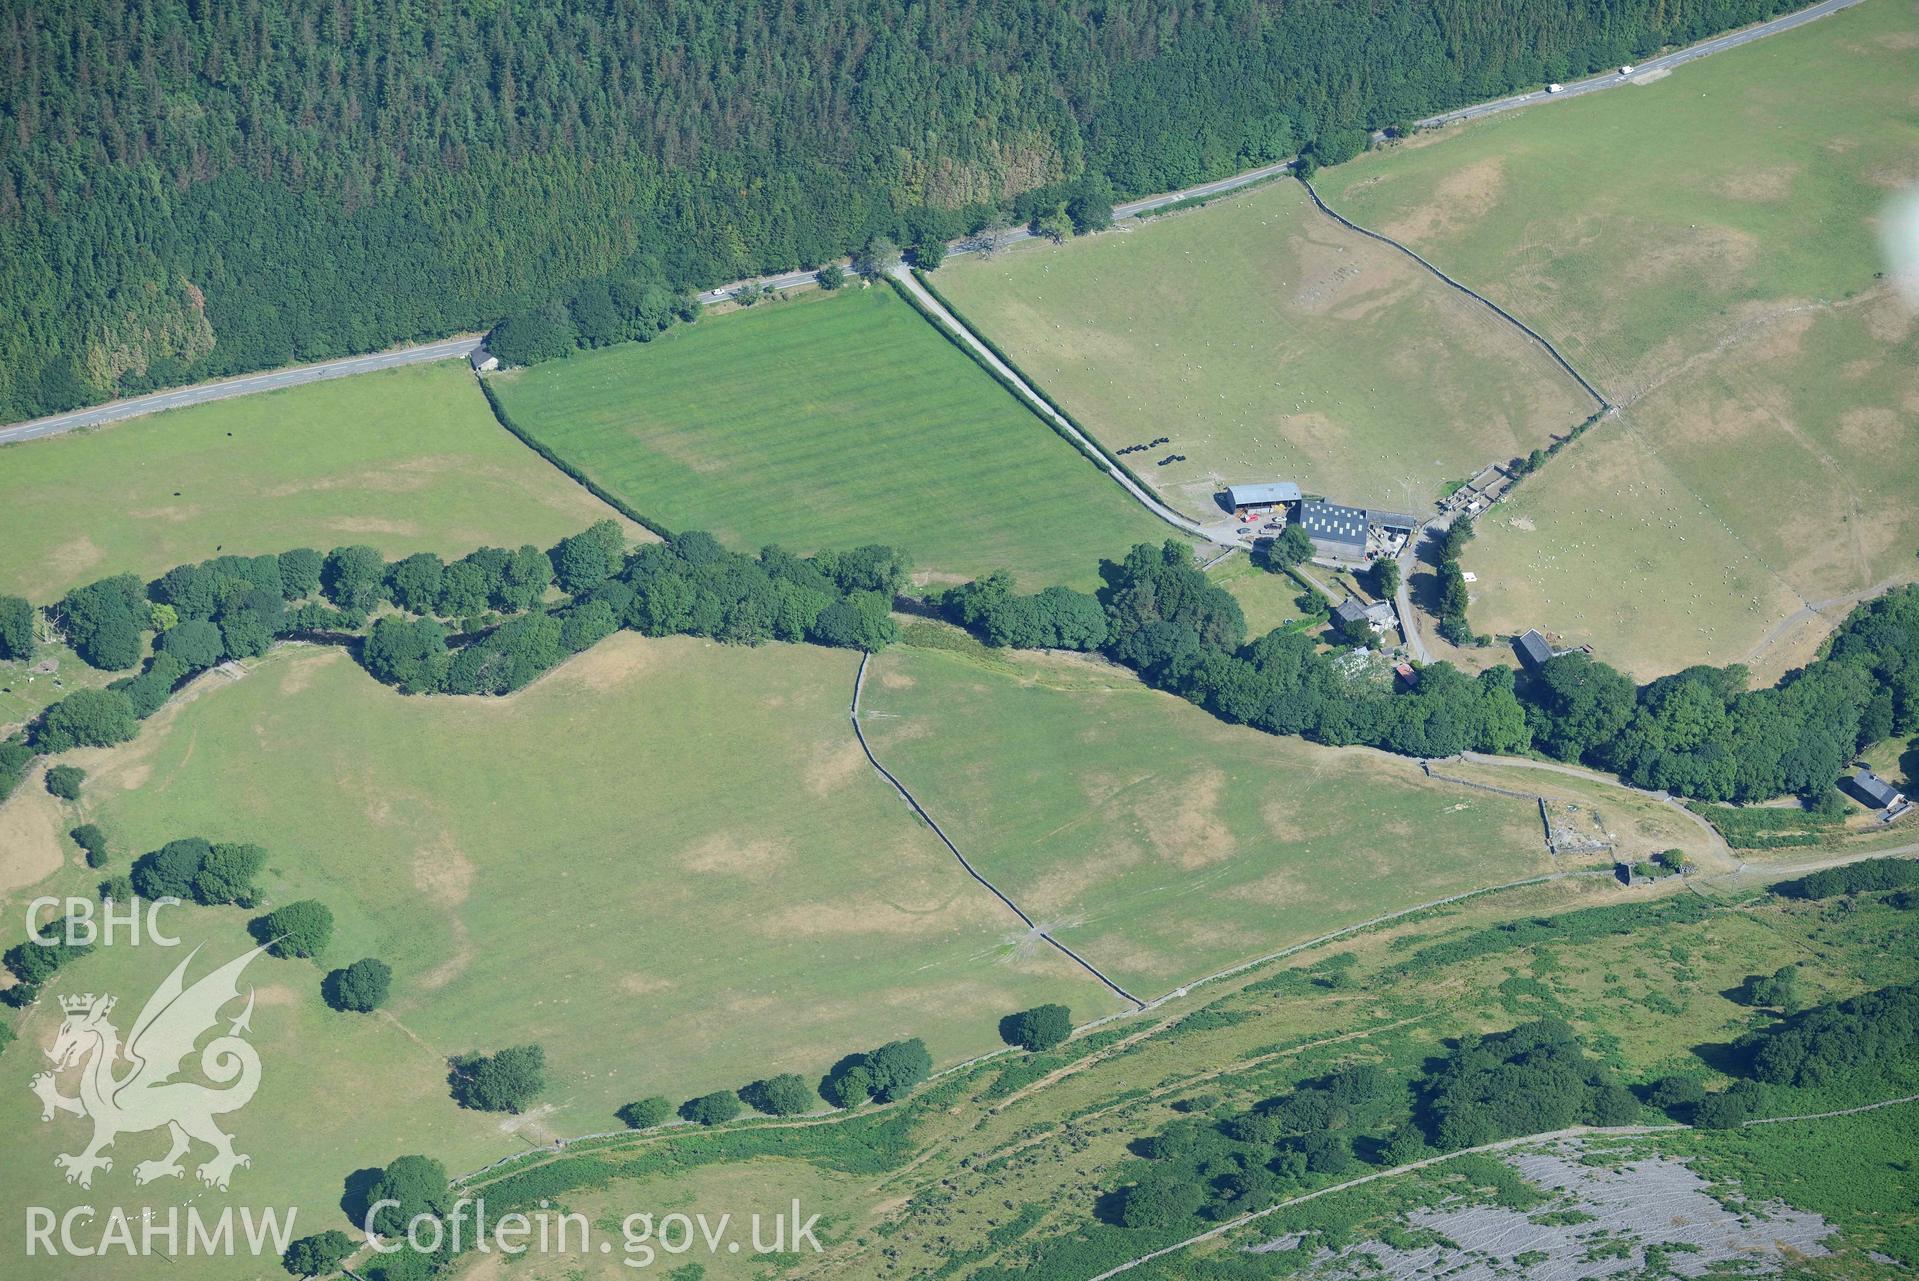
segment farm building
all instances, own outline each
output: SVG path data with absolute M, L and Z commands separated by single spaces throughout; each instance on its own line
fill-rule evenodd
M 1370 527 L 1390 534 L 1409 535 L 1417 525 L 1417 520 L 1413 515 L 1405 513 L 1368 509 L 1366 513 Z
M 494 371 L 500 367 L 499 358 L 486 347 L 482 342 L 469 352 L 469 361 L 472 368 L 477 372 Z
M 1299 522 L 1311 539 L 1318 554 L 1332 559 L 1361 560 L 1365 554 L 1369 524 L 1366 510 L 1323 501 L 1302 503 L 1299 509 Z
M 1860 768 L 1851 779 L 1851 791 L 1872 809 L 1889 810 L 1900 807 L 1906 798 L 1892 784 L 1880 778 L 1870 768 Z
M 1553 656 L 1553 651 L 1543 635 L 1536 630 L 1530 629 L 1516 638 L 1513 643 L 1515 651 L 1523 664 L 1531 669 L 1537 669 Z
M 1298 484 L 1291 482 L 1272 482 L 1267 483 L 1232 485 L 1228 487 L 1228 495 L 1231 508 L 1236 512 L 1251 508 L 1260 508 L 1297 503 L 1302 498 Z
M 1343 627 L 1349 623 L 1364 621 L 1376 632 L 1382 631 L 1393 624 L 1395 617 L 1392 606 L 1383 602 L 1367 604 L 1354 597 L 1349 596 L 1332 609 L 1332 619 L 1336 625 Z

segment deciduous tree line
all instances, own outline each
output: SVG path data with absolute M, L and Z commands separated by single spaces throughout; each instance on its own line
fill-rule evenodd
M 1377 1065 L 1362 1064 L 1307 1081 L 1246 1111 L 1189 1115 L 1133 1146 L 1148 1163 L 1135 1168 L 1136 1179 L 1100 1203 L 1101 1217 L 1130 1228 L 1175 1228 L 1196 1221 L 1222 1221 L 1367 1167 L 1386 1168 L 1511 1136 L 1544 1132 L 1576 1124 L 1618 1125 L 1637 1119 L 1640 1102 L 1597 1060 L 1586 1053 L 1568 1024 L 1544 1018 L 1503 1032 L 1465 1038 L 1411 1081 Z
M 1248 642 L 1238 602 L 1197 568 L 1187 547 L 1170 540 L 1162 546 L 1137 545 L 1122 563 L 1102 566 L 1104 585 L 1096 596 L 1054 587 L 1031 597 L 1016 595 L 1005 576 L 992 576 L 946 591 L 938 600 L 947 617 L 994 644 L 1099 650 L 1159 688 L 1181 695 L 1226 720 L 1335 745 L 1364 744 L 1407 755 L 1441 758 L 1465 750 L 1509 754 L 1534 750 L 1616 772 L 1629 783 L 1713 801 L 1753 801 L 1794 794 L 1815 802 L 1828 795 L 1854 753 L 1889 736 L 1919 731 L 1919 589 L 1903 587 L 1857 608 L 1828 644 L 1822 658 L 1765 689 L 1749 690 L 1744 666 L 1697 667 L 1638 686 L 1628 676 L 1582 653 L 1561 654 L 1524 679 L 1503 665 L 1469 678 L 1444 661 L 1427 666 L 1411 691 L 1345 675 L 1308 635 L 1279 629 Z
M 1139 673 L 1150 684 L 1180 695 L 1229 721 L 1333 744 L 1364 743 L 1411 755 L 1440 757 L 1468 749 L 1499 753 L 1522 751 L 1527 745 L 1526 721 L 1510 669 L 1494 668 L 1472 680 L 1443 662 L 1426 668 L 1415 691 L 1400 693 L 1369 682 L 1349 680 L 1307 634 L 1277 629 L 1248 643 L 1237 599 L 1198 569 L 1187 547 L 1171 539 L 1162 546 L 1137 545 L 1121 563 L 1102 566 L 1105 584 L 1096 597 L 1050 589 L 1036 597 L 1012 597 L 991 579 L 950 590 L 941 600 L 947 616 L 991 639 L 1027 636 L 1026 618 L 1043 620 L 1038 630 L 1060 647 L 1097 650 Z M 1105 615 L 1100 629 L 1094 609 Z
M 1839 628 L 1819 660 L 1787 674 L 1771 688 L 1749 689 L 1745 667 L 1693 667 L 1638 687 L 1628 676 L 1579 652 L 1551 658 L 1524 688 L 1533 743 L 1548 754 L 1616 772 L 1629 783 L 1712 801 L 1749 802 L 1791 794 L 1816 804 L 1828 796 L 1855 753 L 1890 736 L 1919 731 L 1919 591 L 1907 586 L 1858 607 Z
M 920 1038 L 890 1042 L 873 1050 L 844 1057 L 815 1084 L 795 1073 L 784 1073 L 750 1083 L 736 1091 L 717 1091 L 687 1100 L 676 1109 L 665 1096 L 653 1096 L 625 1104 L 616 1113 L 632 1129 L 648 1129 L 664 1123 L 676 1113 L 681 1119 L 701 1125 L 720 1124 L 738 1117 L 745 1106 L 771 1116 L 793 1116 L 816 1110 L 822 1099 L 834 1108 L 851 1109 L 873 1099 L 885 1102 L 897 1101 L 928 1078 L 933 1064 L 930 1055 Z M 1035 1052 L 1051 1049 L 1065 1041 L 1072 1032 L 1070 1009 L 1062 1004 L 1046 1004 L 1006 1016 L 999 1025 L 1003 1041 Z
M 44 612 L 86 662 L 107 671 L 141 670 L 102 689 L 79 689 L 45 710 L 25 732 L 0 746 L 0 800 L 10 793 L 35 755 L 122 743 L 186 680 L 221 661 L 262 655 L 277 637 L 359 642 L 355 655 L 374 677 L 410 693 L 503 694 L 519 689 L 545 671 L 624 626 L 650 636 L 687 633 L 747 645 L 776 640 L 878 650 L 897 636 L 889 610 L 908 569 L 901 552 L 877 545 L 801 557 L 772 546 L 753 557 L 729 551 L 701 530 L 629 551 L 619 526 L 609 519 L 544 550 L 529 544 L 513 550 L 483 547 L 452 563 L 425 552 L 388 563 L 374 548 L 295 549 L 278 555 L 228 556 L 175 568 L 144 585 L 134 574 L 119 575 L 76 588 Z M 19 616 L 26 602 L 0 597 L 0 621 Z M 32 609 L 28 607 L 19 657 L 32 656 Z

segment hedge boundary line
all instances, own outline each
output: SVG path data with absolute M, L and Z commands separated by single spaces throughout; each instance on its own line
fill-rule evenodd
M 556 453 L 513 421 L 486 380 L 476 372 L 474 377 L 498 424 L 531 450 L 598 500 L 629 520 L 643 527 L 663 540 L 672 540 L 673 531 L 636 510 L 623 500 L 605 489 L 576 466 Z
M 895 288 L 937 330 L 1025 406 L 1055 434 L 1096 465 L 1118 471 L 1146 491 L 1157 494 L 1157 490 L 1123 461 L 1100 444 L 1094 434 L 1037 381 L 931 282 L 929 274 L 916 267 L 912 269 L 915 279 L 962 325 L 990 352 L 1018 377 L 1045 404 L 1080 433 L 1091 448 L 1061 431 L 1058 425 L 1039 413 L 1014 386 L 956 335 L 951 333 L 902 288 L 895 283 Z M 1175 525 L 1182 534 L 1190 535 L 1190 531 Z
M 870 764 L 898 793 L 918 817 L 922 819 L 960 864 L 966 873 L 1010 910 L 1035 934 L 1078 965 L 1112 992 L 1132 1003 L 1137 1013 L 1149 1008 L 1147 1002 L 1134 995 L 1035 921 L 1006 893 L 982 874 L 954 843 L 903 782 L 879 761 L 865 737 L 860 719 L 860 704 L 871 653 L 864 653 L 859 664 L 849 711 L 849 718 L 859 746 Z
M 1357 233 L 1390 246 L 1411 258 L 1447 285 L 1484 305 L 1538 344 L 1600 405 L 1601 414 L 1617 408 L 1610 400 L 1582 375 L 1560 351 L 1544 336 L 1501 306 L 1445 272 L 1405 244 L 1383 234 L 1359 225 L 1327 205 L 1309 179 L 1301 176 L 1299 180 L 1318 209 L 1343 226 Z

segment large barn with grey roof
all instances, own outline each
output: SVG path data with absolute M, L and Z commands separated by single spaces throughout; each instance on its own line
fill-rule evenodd
M 1366 510 L 1325 501 L 1303 502 L 1299 509 L 1299 523 L 1305 530 L 1320 555 L 1333 559 L 1360 560 L 1364 558 L 1369 526 Z

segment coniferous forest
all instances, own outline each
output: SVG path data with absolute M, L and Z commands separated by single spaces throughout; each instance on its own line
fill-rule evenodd
M 7 0 L 0 40 L 0 422 L 148 388 L 488 326 L 508 312 L 568 303 L 582 287 L 634 300 L 636 314 L 661 312 L 661 297 L 763 271 L 815 265 L 883 235 L 903 244 L 964 234 L 1000 217 L 1022 222 L 1075 196 L 1116 199 L 1178 187 L 1307 149 L 1333 163 L 1363 146 L 1365 130 L 1635 58 L 1793 7 L 1783 0 L 1244 0 L 645 0 L 418 0 L 414 3 L 262 0 Z

